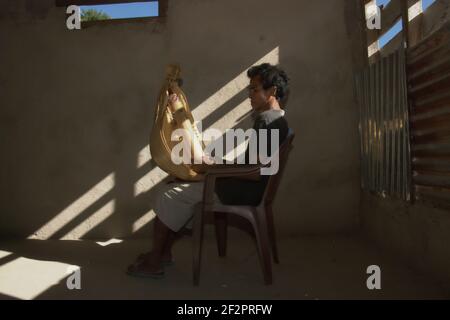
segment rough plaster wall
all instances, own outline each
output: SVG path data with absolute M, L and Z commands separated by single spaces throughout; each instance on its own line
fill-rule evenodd
M 5 50 L 0 51 L 3 71 L 0 75 L 1 95 L 1 125 L 4 153 L 1 162 L 0 236 L 29 236 L 36 232 L 36 238 L 125 237 L 132 235 L 134 222 L 151 213 L 153 199 L 163 176 L 148 160 L 147 146 L 154 106 L 167 62 L 178 61 L 183 67 L 186 91 L 192 108 L 207 104 L 218 109 L 204 120 L 210 125 L 222 118 L 221 126 L 248 126 L 248 119 L 239 123 L 240 113 L 233 111 L 240 103 L 245 110 L 246 91 L 236 90 L 230 82 L 263 57 L 276 50 L 280 64 L 287 70 L 292 81 L 292 91 L 287 113 L 288 121 L 297 134 L 295 144 L 275 207 L 277 225 L 281 235 L 344 231 L 357 225 L 359 200 L 359 144 L 357 126 L 357 110 L 352 91 L 352 55 L 345 1 L 278 1 L 276 5 L 271 1 L 170 0 L 167 22 L 131 23 L 91 27 L 78 31 L 68 31 L 65 27 L 65 9 L 53 7 L 53 1 L 48 0 L 32 6 L 24 0 L 15 2 L 0 18 L 0 36 Z M 149 236 L 150 225 L 145 225 L 134 236 Z M 143 191 L 135 197 L 135 184 L 139 181 Z M 234 95 L 224 100 L 218 92 L 225 87 L 225 96 Z
M 450 233 L 450 216 L 448 211 L 420 203 L 412 205 L 393 199 L 383 199 L 367 193 L 362 193 L 361 220 L 364 232 L 370 238 L 378 242 L 380 246 L 387 248 L 412 265 L 421 270 L 431 274 L 450 290 Z

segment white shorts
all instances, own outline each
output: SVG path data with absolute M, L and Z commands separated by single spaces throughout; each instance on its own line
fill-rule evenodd
M 155 213 L 158 217 L 167 227 L 176 232 L 185 227 L 192 230 L 193 218 L 194 214 L 197 210 L 201 210 L 200 204 L 203 199 L 203 192 L 204 182 L 191 182 L 189 183 L 170 183 L 164 186 L 157 197 L 154 209 Z M 220 201 L 215 193 L 214 196 L 214 202 L 220 203 Z

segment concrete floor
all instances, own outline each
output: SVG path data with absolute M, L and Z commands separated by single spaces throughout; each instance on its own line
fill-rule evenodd
M 280 256 L 281 264 L 274 266 L 274 285 L 264 286 L 255 246 L 251 237 L 243 231 L 232 228 L 229 234 L 228 257 L 218 258 L 212 228 L 207 228 L 205 235 L 204 256 L 200 287 L 192 287 L 191 237 L 182 237 L 174 247 L 175 265 L 166 268 L 166 278 L 159 280 L 134 278 L 126 275 L 124 270 L 137 254 L 148 249 L 149 240 L 130 240 L 108 244 L 92 241 L 25 240 L 11 241 L 0 241 L 0 299 L 190 299 L 449 299 L 450 295 L 439 283 L 406 267 L 397 258 L 378 250 L 356 235 L 326 236 L 309 236 L 279 239 Z M 381 267 L 381 290 L 368 290 L 366 286 L 366 268 L 373 263 Z M 81 290 L 68 290 L 66 284 L 67 270 L 72 264 L 81 268 Z

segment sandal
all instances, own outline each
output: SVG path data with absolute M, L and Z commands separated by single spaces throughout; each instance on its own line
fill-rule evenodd
M 145 278 L 160 279 L 164 278 L 165 274 L 164 270 L 158 271 L 149 271 L 142 268 L 144 264 L 143 263 L 139 263 L 137 264 L 133 264 L 129 266 L 127 270 L 127 274 L 131 276 Z
M 143 254 L 139 254 L 135 261 L 136 261 L 135 264 L 138 264 L 142 262 L 146 257 L 149 253 L 141 253 Z M 162 260 L 161 262 L 162 266 L 166 267 L 167 266 L 171 266 L 175 263 L 173 259 L 171 260 Z

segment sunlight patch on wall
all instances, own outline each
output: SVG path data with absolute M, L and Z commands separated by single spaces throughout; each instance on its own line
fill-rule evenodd
M 133 223 L 132 230 L 133 233 L 136 232 L 142 228 L 150 222 L 155 216 L 155 214 L 153 210 L 150 210 L 145 214 Z
M 134 185 L 134 196 L 137 196 L 141 194 L 149 191 L 152 187 L 160 182 L 168 176 L 168 174 L 158 167 L 155 167 L 137 181 Z
M 114 173 L 111 173 L 67 207 L 47 223 L 28 237 L 28 239 L 48 239 L 58 231 L 74 219 L 114 188 L 115 180 Z
M 140 150 L 137 156 L 137 168 L 139 169 L 151 160 L 149 145 L 146 145 L 145 147 Z
M 368 48 L 368 56 L 370 57 L 374 54 L 379 51 L 378 42 L 379 41 L 375 41 L 375 42 L 371 44 Z
M 252 66 L 264 63 L 279 64 L 279 47 L 276 47 L 260 59 L 244 70 L 238 75 L 215 93 L 203 102 L 192 111 L 193 116 L 196 121 L 200 121 L 202 120 L 221 106 L 223 105 L 236 95 L 238 94 L 248 86 L 249 80 L 247 76 L 247 70 Z
M 422 7 L 423 9 L 422 0 L 420 0 L 417 2 L 408 9 L 408 20 L 411 21 L 422 13 L 423 13 Z
M 72 240 L 80 238 L 111 216 L 114 212 L 115 208 L 115 200 L 111 200 L 100 209 L 86 219 L 76 227 L 69 232 L 60 239 L 62 240 Z
M 219 119 L 208 128 L 212 128 L 220 130 L 223 132 L 227 129 L 236 124 L 237 119 L 241 119 L 242 118 L 248 113 L 252 110 L 251 104 L 249 98 L 246 98 L 245 100 L 238 105 L 231 111 L 227 113 L 227 117 L 223 117 Z M 232 118 L 233 119 L 233 123 L 228 123 L 231 121 L 227 118 Z

